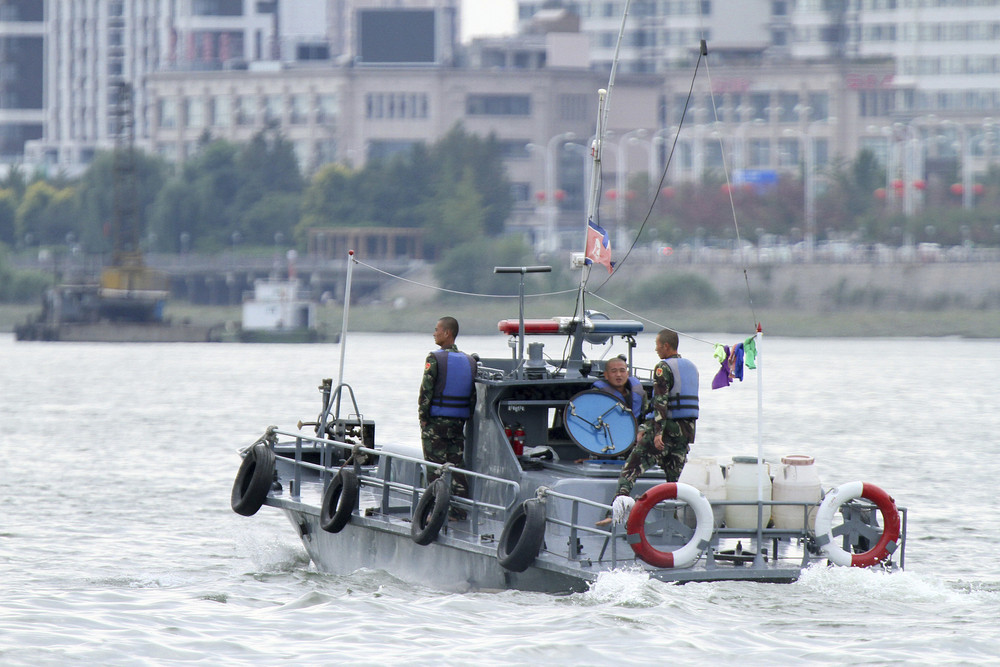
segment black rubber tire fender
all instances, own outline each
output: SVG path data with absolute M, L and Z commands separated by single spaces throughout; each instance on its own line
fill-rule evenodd
M 411 520 L 411 538 L 419 545 L 428 545 L 436 539 L 446 520 L 450 502 L 451 494 L 449 489 L 441 478 L 435 480 L 425 489 L 418 502 Z
M 343 467 L 331 481 L 324 494 L 320 514 L 320 525 L 325 532 L 338 533 L 349 523 L 352 514 L 357 507 L 359 491 L 359 481 L 353 469 Z
M 542 546 L 545 532 L 545 506 L 539 499 L 528 499 L 519 505 L 512 513 L 505 525 L 498 544 L 497 555 L 500 565 L 511 572 L 523 572 L 534 562 Z
M 266 444 L 256 444 L 248 450 L 242 462 L 233 485 L 231 497 L 231 506 L 234 512 L 244 516 L 253 516 L 263 504 L 271 487 L 274 478 L 275 456 L 272 450 Z

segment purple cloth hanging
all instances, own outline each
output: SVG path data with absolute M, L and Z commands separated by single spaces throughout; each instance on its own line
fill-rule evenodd
M 724 346 L 725 356 L 724 360 L 719 371 L 715 376 L 712 382 L 712 389 L 716 389 L 729 386 L 731 383 L 729 357 L 730 359 L 730 350 L 729 346 Z

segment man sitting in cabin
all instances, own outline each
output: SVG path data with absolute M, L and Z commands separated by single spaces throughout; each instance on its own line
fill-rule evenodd
M 450 463 L 458 467 L 463 467 L 465 441 L 464 432 L 466 422 L 474 410 L 476 399 L 475 380 L 477 361 L 473 356 L 460 352 L 454 343 L 460 328 L 454 317 L 442 317 L 437 323 L 433 334 L 434 342 L 441 348 L 428 354 L 418 398 L 418 411 L 424 459 L 437 463 Z M 468 485 L 465 475 L 452 473 L 452 492 L 455 496 L 468 497 Z M 442 475 L 437 468 L 428 474 L 428 483 Z M 462 518 L 462 512 L 452 509 L 453 518 Z
M 626 462 L 618 481 L 618 487 L 611 517 L 598 522 L 599 526 L 608 525 L 613 519 L 616 524 L 624 523 L 634 502 L 630 495 L 635 482 L 641 474 L 654 465 L 660 465 L 668 482 L 676 482 L 684 466 L 690 445 L 694 441 L 698 414 L 698 371 L 694 364 L 677 353 L 678 335 L 673 330 L 663 329 L 656 336 L 655 349 L 660 360 L 653 371 L 654 386 L 652 402 L 652 417 L 645 421 L 637 434 L 637 442 Z
M 648 398 L 638 378 L 629 375 L 626 359 L 620 355 L 609 360 L 604 364 L 603 379 L 594 382 L 593 387 L 611 395 L 617 399 L 633 413 L 637 424 L 641 423 L 648 409 Z

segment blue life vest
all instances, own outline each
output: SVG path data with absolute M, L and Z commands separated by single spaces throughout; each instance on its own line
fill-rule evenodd
M 439 350 L 432 353 L 437 361 L 437 375 L 430 405 L 430 416 L 435 417 L 469 418 L 472 414 L 473 406 L 471 398 L 477 366 L 476 360 L 466 353 Z
M 696 366 L 689 360 L 679 357 L 671 357 L 663 360 L 673 373 L 673 384 L 668 394 L 667 408 L 668 418 L 676 420 L 681 419 L 697 419 L 699 414 L 698 390 L 699 376 Z
M 631 410 L 637 421 L 641 422 L 643 417 L 641 413 L 645 392 L 640 382 L 637 378 L 629 376 L 628 379 L 628 385 L 630 389 L 631 399 Z M 605 380 L 601 379 L 594 382 L 593 387 L 606 392 L 618 398 L 625 398 L 609 384 Z

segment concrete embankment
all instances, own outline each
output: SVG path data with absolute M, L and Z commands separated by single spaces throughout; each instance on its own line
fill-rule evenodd
M 742 267 L 729 264 L 673 264 L 665 262 L 658 265 L 641 265 L 629 271 L 636 280 L 649 280 L 658 275 L 667 281 L 685 274 L 701 278 L 711 286 L 725 304 L 745 303 L 748 283 L 755 302 L 764 305 L 822 311 L 845 308 L 883 308 L 938 309 L 950 307 L 981 309 L 1000 308 L 1000 262 L 960 262 L 824 264 L 778 264 L 750 266 L 745 277 Z

